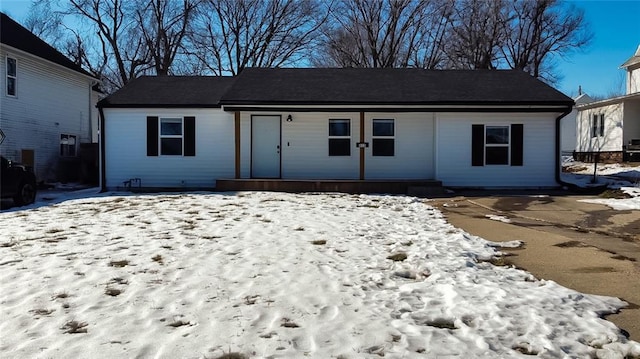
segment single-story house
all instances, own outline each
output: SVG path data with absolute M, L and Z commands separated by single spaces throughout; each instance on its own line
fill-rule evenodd
M 560 166 L 560 119 L 572 111 L 574 100 L 522 71 L 501 70 L 343 69 L 323 68 L 289 69 L 251 68 L 234 77 L 140 77 L 98 103 L 101 114 L 102 188 L 106 190 L 133 184 L 145 188 L 213 188 L 230 179 L 240 182 L 309 181 L 381 182 L 434 180 L 451 187 L 537 188 L 558 186 Z
M 626 94 L 616 97 L 577 105 L 577 139 L 576 158 L 585 161 L 619 162 L 627 159 L 640 158 L 640 45 L 634 55 L 620 66 L 626 70 Z

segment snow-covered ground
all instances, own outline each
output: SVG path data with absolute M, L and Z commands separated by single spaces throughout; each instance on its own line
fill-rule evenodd
M 593 199 L 583 200 L 584 202 L 605 204 L 616 210 L 640 210 L 640 165 L 617 164 L 597 164 L 596 173 L 597 184 L 606 184 L 609 188 L 618 189 L 630 196 L 630 198 L 622 199 Z M 593 182 L 594 164 L 578 162 L 568 160 L 563 163 L 564 170 L 569 172 L 563 172 L 563 180 L 583 186 L 587 186 Z
M 253 358 L 366 358 L 382 356 L 389 358 L 500 358 L 527 357 L 564 358 L 640 356 L 640 343 L 626 340 L 613 324 L 599 317 L 623 307 L 625 303 L 615 298 L 582 294 L 549 281 L 540 281 L 520 269 L 494 266 L 486 261 L 497 255 L 495 245 L 449 225 L 439 211 L 418 199 L 400 196 L 258 193 L 219 194 L 201 193 L 144 195 L 96 194 L 86 190 L 75 199 L 60 197 L 28 207 L 0 212 L 0 319 L 0 356 L 7 358 L 215 358 L 234 351 Z

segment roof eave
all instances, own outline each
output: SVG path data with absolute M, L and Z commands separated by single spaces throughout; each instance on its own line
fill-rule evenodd
M 101 100 L 96 106 L 98 108 L 219 108 L 223 107 L 219 104 L 165 104 L 167 103 L 161 104 L 118 104 L 104 103 L 103 104 Z
M 83 69 L 75 69 L 58 63 L 42 57 L 32 53 L 10 45 L 3 42 L 1 45 L 7 47 L 11 49 L 11 51 L 17 52 L 23 55 L 26 55 L 33 58 L 37 58 L 39 60 L 47 62 L 47 63 L 66 70 L 71 71 L 97 82 L 101 82 L 100 79 L 91 74 Z

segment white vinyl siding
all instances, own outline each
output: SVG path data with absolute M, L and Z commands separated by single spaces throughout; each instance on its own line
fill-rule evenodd
M 4 94 L 0 95 L 0 126 L 7 137 L 0 147 L 0 152 L 10 160 L 21 161 L 21 153 L 23 149 L 34 149 L 34 169 L 38 180 L 55 180 L 60 156 L 60 134 L 76 134 L 78 144 L 91 142 L 91 91 L 92 79 L 76 72 L 38 58 L 2 44 L 0 48 L 0 74 L 6 74 L 6 56 L 17 59 L 17 97 L 9 97 Z M 0 85 L 5 93 L 7 84 L 7 76 L 0 76 Z
M 578 111 L 577 118 L 577 141 L 576 150 L 580 152 L 622 151 L 623 139 L 623 116 L 625 104 L 618 103 Z M 601 115 L 604 116 L 602 131 L 600 126 L 601 120 Z M 625 136 L 627 130 L 625 127 Z
M 215 187 L 215 180 L 221 178 L 233 178 L 235 174 L 235 158 L 234 119 L 233 114 L 217 109 L 119 109 L 105 108 L 104 112 L 106 117 L 105 126 L 106 139 L 105 143 L 106 169 L 106 186 L 111 189 L 123 186 L 123 182 L 133 178 L 141 178 L 141 187 L 206 188 Z M 195 116 L 196 156 L 162 156 L 151 157 L 147 156 L 147 116 L 157 116 L 161 118 L 181 118 L 188 116 Z
M 359 113 L 304 112 L 279 113 L 269 112 L 242 112 L 241 121 L 241 157 L 242 165 L 241 178 L 249 178 L 250 174 L 251 148 L 250 121 L 251 115 L 278 115 L 285 119 L 291 114 L 292 121 L 283 121 L 281 131 L 281 178 L 286 179 L 359 179 L 359 160 L 358 151 L 355 147 L 359 133 Z M 329 156 L 328 131 L 328 119 L 347 119 L 351 121 L 352 148 L 350 156 Z
M 434 149 L 433 134 L 434 130 L 433 113 L 365 113 L 365 141 L 371 143 L 365 151 L 365 179 L 434 179 Z M 394 119 L 394 156 L 373 156 L 371 144 L 373 138 L 373 119 Z
M 436 121 L 436 144 L 437 148 L 436 165 L 436 179 L 441 180 L 445 186 L 460 187 L 550 187 L 557 186 L 555 179 L 555 120 L 558 114 L 514 114 L 502 113 L 498 114 L 460 113 L 438 113 Z M 523 124 L 524 128 L 523 160 L 524 166 L 472 166 L 471 156 L 472 134 L 472 124 L 483 124 L 487 126 L 508 126 L 512 124 Z
M 624 123 L 624 131 L 623 144 L 628 144 L 630 140 L 635 139 L 640 139 L 640 101 L 629 101 L 624 104 L 624 118 L 627 119 Z

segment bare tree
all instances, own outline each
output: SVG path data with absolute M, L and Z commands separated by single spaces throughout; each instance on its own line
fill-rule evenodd
M 172 66 L 176 57 L 183 46 L 183 41 L 190 27 L 192 18 L 196 8 L 198 1 L 190 0 L 149 0 L 141 4 L 136 11 L 137 20 L 141 28 L 142 36 L 144 40 L 151 59 L 151 63 L 157 75 L 167 75 L 172 73 Z
M 410 64 L 416 67 L 427 69 L 440 69 L 447 66 L 447 58 L 446 54 L 447 44 L 453 28 L 450 19 L 455 3 L 444 0 L 437 0 L 431 2 L 426 9 L 427 13 L 424 24 L 421 26 L 419 36 L 420 41 L 416 42 L 416 48 L 412 50 L 412 59 Z
M 557 75 L 553 73 L 554 64 L 549 64 L 554 56 L 563 56 L 588 44 L 593 36 L 587 29 L 583 11 L 572 5 L 568 7 L 556 0 L 539 0 L 537 1 L 515 1 L 509 4 L 510 21 L 505 23 L 505 39 L 502 51 L 509 68 L 523 70 L 528 72 L 535 77 L 540 78 L 552 83 L 557 80 Z
M 55 3 L 51 0 L 34 0 L 31 4 L 24 25 L 31 32 L 51 45 L 55 47 L 64 36 L 61 29 L 62 25 L 62 14 L 59 12 L 54 10 Z
M 418 60 L 433 62 L 434 54 L 429 54 L 427 49 L 422 55 L 418 54 L 423 39 L 432 33 L 424 31 L 429 24 L 427 18 L 432 1 L 396 0 L 342 0 L 330 12 L 330 22 L 323 30 L 324 35 L 323 52 L 325 58 L 316 59 L 316 64 L 327 66 L 354 67 L 408 67 Z M 440 40 L 441 27 L 433 33 L 434 44 L 439 44 Z
M 450 45 L 446 50 L 451 68 L 464 69 L 494 69 L 499 67 L 499 55 L 505 36 L 505 25 L 508 21 L 505 4 L 505 0 L 465 0 L 456 3 L 450 17 L 453 26 L 452 35 L 449 39 Z
M 65 23 L 65 13 L 60 6 L 60 2 L 55 0 L 34 0 L 32 3 L 24 25 L 28 29 L 33 33 L 57 49 L 68 57 L 79 66 L 83 67 L 93 74 L 100 73 L 99 69 L 93 67 L 94 63 L 89 59 L 87 49 L 93 45 L 93 38 L 90 36 L 81 36 L 81 28 L 76 29 L 68 27 Z
M 90 62 L 88 66 L 95 69 L 102 77 L 107 88 L 120 88 L 134 78 L 148 71 L 151 67 L 151 57 L 136 19 L 129 15 L 135 12 L 135 9 L 129 7 L 132 3 L 121 0 L 69 0 L 70 8 L 69 13 L 80 17 L 85 20 L 90 29 L 96 33 L 100 44 L 98 54 L 87 58 Z
M 299 63 L 313 40 L 312 36 L 324 19 L 319 14 L 319 3 L 312 0 L 303 1 L 291 0 L 207 0 L 201 7 L 194 29 L 190 37 L 191 53 L 199 59 L 201 68 L 218 75 L 228 74 L 235 75 L 247 67 L 279 67 Z

